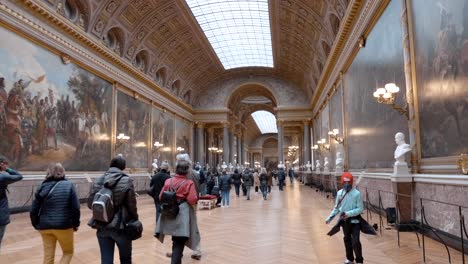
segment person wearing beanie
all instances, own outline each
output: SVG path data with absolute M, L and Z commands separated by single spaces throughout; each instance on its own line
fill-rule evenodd
M 345 249 L 346 251 L 346 259 L 344 263 L 354 263 L 355 259 L 357 264 L 363 263 L 362 249 L 360 241 L 361 223 L 361 219 L 360 215 L 363 211 L 363 201 L 360 192 L 355 188 L 353 188 L 353 174 L 346 172 L 341 175 L 341 183 L 343 184 L 343 188 L 338 191 L 334 208 L 326 220 L 326 224 L 329 224 L 334 217 L 339 214 L 340 218 L 344 220 L 343 227 Z
M 159 217 L 160 211 L 160 204 L 159 195 L 164 185 L 166 180 L 170 178 L 169 168 L 169 164 L 168 161 L 163 161 L 160 167 L 160 168 L 159 172 L 155 172 L 151 179 L 150 185 L 150 189 L 148 193 L 151 197 L 153 197 L 156 209 L 156 222 Z

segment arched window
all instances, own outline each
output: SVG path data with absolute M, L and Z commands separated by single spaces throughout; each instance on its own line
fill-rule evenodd
M 104 37 L 104 41 L 107 46 L 108 47 L 119 55 L 122 55 L 122 53 L 124 42 L 125 35 L 122 29 L 118 28 L 119 27 L 114 27 L 108 31 L 105 38 Z
M 149 59 L 149 55 L 148 51 L 144 50 L 142 50 L 135 56 L 134 65 L 141 71 L 146 73 L 148 66 Z
M 329 21 L 334 35 L 335 37 L 338 33 L 340 24 L 340 20 L 339 19 L 335 14 L 331 13 L 329 16 Z
M 165 86 L 166 82 L 166 79 L 167 71 L 165 67 L 163 67 L 159 69 L 158 70 L 155 77 L 157 82 L 158 83 L 162 86 Z
M 180 80 L 175 80 L 172 85 L 171 88 L 172 92 L 176 95 L 179 95 L 179 91 L 180 91 L 181 84 Z

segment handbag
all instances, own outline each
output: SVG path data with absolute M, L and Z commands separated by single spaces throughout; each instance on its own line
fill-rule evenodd
M 48 197 L 49 197 L 60 182 L 59 180 L 58 182 L 54 184 L 54 185 L 49 191 L 43 201 L 38 211 L 38 216 L 40 216 L 42 212 L 42 210 L 44 206 L 47 201 Z
M 131 220 L 125 224 L 125 230 L 124 228 L 127 237 L 132 240 L 136 240 L 142 237 L 143 227 L 142 223 L 138 220 Z

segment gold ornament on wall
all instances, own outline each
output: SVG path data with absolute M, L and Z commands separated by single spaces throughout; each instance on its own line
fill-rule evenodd
M 458 161 L 459 168 L 460 168 L 463 174 L 468 175 L 468 153 L 462 153 L 459 158 Z

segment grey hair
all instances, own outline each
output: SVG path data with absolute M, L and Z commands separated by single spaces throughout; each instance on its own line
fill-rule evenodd
M 65 170 L 61 163 L 53 163 L 48 166 L 48 168 L 46 178 L 47 180 L 51 179 L 52 180 L 61 180 L 65 178 Z
M 191 170 L 192 162 L 190 158 L 189 154 L 185 153 L 181 153 L 181 154 L 176 155 L 176 174 L 182 175 L 186 175 L 189 174 L 190 170 Z
M 170 169 L 169 168 L 169 164 L 167 160 L 166 160 L 164 161 L 163 161 L 161 165 L 161 169 L 166 170 Z

